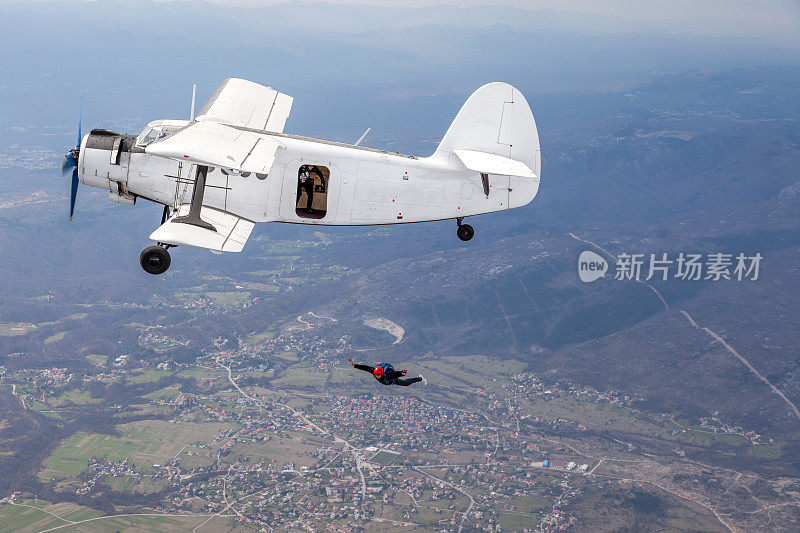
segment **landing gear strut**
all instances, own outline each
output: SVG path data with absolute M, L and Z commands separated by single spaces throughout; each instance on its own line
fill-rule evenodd
M 157 275 L 164 273 L 169 267 L 171 263 L 171 257 L 167 250 L 171 245 L 163 243 L 159 243 L 156 245 L 150 246 L 144 249 L 140 255 L 140 264 L 144 270 L 150 274 Z M 165 205 L 163 210 L 161 222 L 162 226 L 166 221 L 170 212 L 169 206 Z
M 157 275 L 164 273 L 169 267 L 171 262 L 171 258 L 165 246 L 154 245 L 146 248 L 140 253 L 140 263 L 143 269 L 150 274 Z
M 460 217 L 456 219 L 458 227 L 457 231 L 457 235 L 460 240 L 464 241 L 468 241 L 473 238 L 474 234 L 474 229 L 470 225 L 462 223 L 464 217 Z

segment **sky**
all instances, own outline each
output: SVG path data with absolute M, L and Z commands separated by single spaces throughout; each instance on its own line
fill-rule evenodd
M 446 5 L 469 6 L 501 5 L 533 10 L 547 9 L 617 17 L 624 21 L 636 21 L 659 24 L 672 31 L 712 36 L 754 38 L 800 48 L 800 0 L 565 0 L 404 0 L 400 2 L 392 0 L 315 0 L 330 4 L 366 5 L 390 7 L 421 7 Z M 211 3 L 229 6 L 275 5 L 288 0 L 205 0 Z M 21 0 L 0 0 L 0 4 L 18 2 Z M 35 0 L 41 2 L 62 2 L 67 0 Z M 181 2 L 187 0 L 154 0 L 161 2 Z
M 729 36 L 734 35 L 753 36 L 800 46 L 800 0 L 604 0 L 426 0 L 405 0 L 401 2 L 390 0 L 323 0 L 331 4 L 362 4 L 380 6 L 395 6 L 419 7 L 451 4 L 461 6 L 503 5 L 533 10 L 544 9 L 607 15 L 631 21 L 640 21 L 663 24 L 675 30 L 707 35 Z M 280 0 L 208 0 L 214 3 L 224 5 L 258 5 L 284 3 Z M 182 1 L 178 0 L 160 0 L 165 1 Z
M 41 137 L 41 127 L 63 123 L 64 138 L 72 143 L 75 95 L 87 89 L 85 115 L 90 123 L 135 132 L 155 116 L 184 116 L 192 82 L 198 84 L 198 102 L 204 101 L 223 78 L 236 76 L 274 85 L 297 99 L 292 121 L 295 132 L 354 140 L 370 125 L 395 124 L 392 138 L 399 138 L 397 116 L 388 114 L 404 105 L 402 125 L 410 137 L 421 124 L 446 124 L 466 96 L 484 82 L 500 80 L 515 84 L 529 95 L 600 92 L 635 86 L 655 77 L 697 70 L 800 64 L 800 41 L 794 46 L 765 45 L 764 40 L 800 39 L 799 4 L 778 0 L 743 1 L 688 0 L 589 2 L 585 0 L 460 0 L 457 7 L 440 8 L 447 0 L 408 0 L 402 3 L 383 0 L 334 0 L 310 2 L 231 0 L 162 0 L 156 5 L 147 0 L 0 0 L 0 42 L 10 49 L 24 41 L 27 45 L 5 59 L 6 71 L 15 73 L 0 84 L 5 103 L 0 118 L 0 141 L 16 142 L 21 134 L 12 128 L 29 125 L 30 142 L 52 141 L 53 146 L 64 144 L 61 138 Z M 324 18 L 324 23 L 297 40 L 298 29 Z M 202 28 L 174 40 L 176 26 Z M 460 7 L 504 5 L 511 9 Z M 243 5 L 267 5 L 261 9 L 238 9 Z M 373 128 L 371 139 L 381 138 L 381 130 Z M 434 121 L 428 115 L 445 109 Z M 406 9 L 409 3 L 428 9 Z M 353 126 L 343 132 L 341 124 Z

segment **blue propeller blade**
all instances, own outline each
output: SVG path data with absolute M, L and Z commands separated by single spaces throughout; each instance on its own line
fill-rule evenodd
M 70 221 L 72 220 L 74 213 L 75 204 L 76 200 L 76 196 L 79 182 L 78 173 L 78 169 L 76 165 L 73 168 L 71 185 L 70 204 Z
M 61 166 L 61 176 L 63 177 L 67 170 L 75 166 L 76 164 L 75 160 L 72 154 L 70 153 L 65 156 Z
M 68 153 L 62 165 L 62 177 L 67 168 L 72 167 L 72 173 L 70 199 L 70 207 L 69 216 L 70 222 L 74 215 L 77 191 L 79 183 L 77 162 L 75 155 L 80 148 L 82 137 L 82 117 L 82 97 L 83 93 L 81 90 L 81 97 L 79 101 L 79 109 L 77 135 L 76 146 L 75 150 Z

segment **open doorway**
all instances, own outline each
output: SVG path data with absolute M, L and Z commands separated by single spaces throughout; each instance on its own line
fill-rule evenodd
M 296 214 L 303 218 L 320 219 L 326 216 L 327 208 L 327 198 L 330 172 L 328 168 L 323 166 L 307 164 L 299 166 L 298 175 L 296 205 Z

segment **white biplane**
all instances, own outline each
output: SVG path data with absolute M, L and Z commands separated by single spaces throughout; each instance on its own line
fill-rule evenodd
M 158 244 L 144 249 L 139 259 L 144 270 L 152 274 L 163 274 L 171 264 L 168 248 L 181 245 L 205 248 L 215 252 L 241 252 L 256 222 L 278 222 L 317 225 L 378 225 L 456 219 L 459 239 L 469 241 L 475 230 L 462 222 L 465 217 L 523 206 L 531 202 L 540 186 L 540 147 L 537 129 L 528 103 L 519 91 L 506 83 L 490 83 L 478 89 L 465 103 L 432 156 L 418 157 L 359 146 L 361 139 L 352 145 L 282 133 L 294 98 L 253 82 L 231 78 L 222 83 L 195 117 L 193 96 L 190 120 L 154 120 L 136 137 L 97 128 L 81 138 L 79 122 L 78 145 L 68 153 L 61 172 L 73 167 L 69 217 L 73 216 L 78 182 L 109 190 L 111 201 L 133 205 L 140 198 L 165 205 L 161 224 L 149 237 Z

